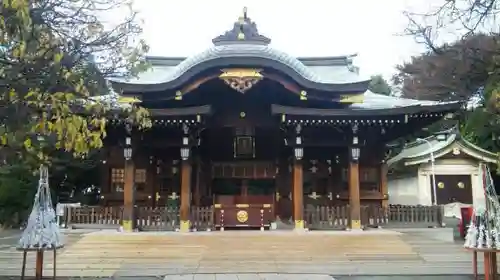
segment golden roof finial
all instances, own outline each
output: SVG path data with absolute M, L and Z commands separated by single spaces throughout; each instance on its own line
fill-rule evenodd
M 243 8 L 243 12 L 242 14 L 238 19 L 239 24 L 244 24 L 247 19 L 247 7 L 245 7 Z

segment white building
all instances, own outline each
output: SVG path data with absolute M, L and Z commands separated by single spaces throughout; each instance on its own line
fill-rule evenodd
M 478 201 L 483 197 L 482 180 L 479 175 L 479 163 L 497 164 L 498 159 L 497 155 L 472 144 L 464 139 L 457 133 L 450 132 L 445 139 L 440 141 L 441 136 L 432 136 L 426 139 L 407 144 L 402 152 L 388 160 L 389 171 L 388 182 L 389 204 L 418 205 L 432 205 L 435 191 L 437 199 L 437 204 L 448 204 L 453 203 L 472 204 Z M 435 176 L 436 184 L 433 184 L 433 175 Z M 432 163 L 432 158 L 434 158 L 434 169 Z

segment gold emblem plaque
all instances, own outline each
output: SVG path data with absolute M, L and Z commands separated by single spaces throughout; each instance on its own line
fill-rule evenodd
M 248 212 L 244 210 L 239 210 L 241 211 L 238 211 L 236 215 L 237 219 L 240 223 L 244 223 L 247 222 L 248 218 Z

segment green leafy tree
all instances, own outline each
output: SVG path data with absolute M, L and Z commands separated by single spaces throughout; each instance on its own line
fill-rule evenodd
M 375 75 L 371 77 L 371 80 L 369 84 L 369 90 L 375 93 L 390 96 L 392 93 L 392 88 L 386 80 L 382 75 Z
M 495 81 L 496 76 L 492 74 L 495 68 L 497 58 L 495 54 L 500 48 L 500 42 L 497 37 L 492 35 L 479 34 L 467 37 L 451 43 L 431 47 L 434 48 L 419 56 L 415 56 L 408 62 L 398 66 L 399 73 L 394 78 L 395 83 L 402 86 L 402 92 L 403 96 L 411 98 L 443 101 L 462 100 L 469 100 L 472 98 L 481 98 L 485 87 L 490 83 Z
M 17 226 L 25 219 L 32 204 L 34 195 L 36 190 L 37 178 L 33 173 L 32 167 L 26 164 L 26 159 L 11 159 L 9 165 L 4 165 L 0 166 L 0 227 L 6 227 Z
M 499 142 L 500 128 L 499 108 L 500 102 L 500 35 L 494 23 L 500 12 L 499 0 L 479 0 L 475 1 L 461 0 L 454 1 L 443 1 L 427 12 L 417 12 L 407 11 L 408 25 L 404 33 L 413 37 L 426 47 L 426 52 L 419 56 L 413 57 L 410 61 L 399 66 L 400 72 L 394 78 L 394 83 L 401 86 L 403 95 L 411 98 L 444 101 L 458 100 L 463 101 L 466 105 L 457 117 L 459 121 L 462 135 L 481 147 L 494 152 L 500 152 Z M 430 132 L 439 129 L 440 123 L 430 128 Z
M 5 84 L 0 94 L 4 124 L 0 129 L 0 140 L 4 148 L 15 150 L 24 149 L 30 152 L 37 152 L 40 158 L 47 159 L 41 149 L 40 136 L 51 141 L 45 143 L 78 156 L 86 155 L 90 150 L 102 147 L 105 135 L 107 118 L 112 107 L 105 102 L 96 102 L 95 96 L 109 93 L 105 80 L 111 76 L 122 75 L 134 75 L 145 69 L 145 62 L 141 59 L 148 46 L 141 40 L 136 39 L 142 30 L 135 20 L 136 13 L 131 10 L 124 17 L 123 21 L 108 27 L 102 20 L 103 11 L 113 14 L 113 9 L 119 8 L 119 14 L 123 14 L 124 4 L 119 0 L 106 1 L 88 0 L 75 1 L 67 0 L 40 0 L 35 2 L 26 0 L 9 0 L 3 2 L 0 25 L 1 34 L 0 43 L 5 47 L 0 56 L 0 78 Z M 129 107 L 127 117 L 141 128 L 149 125 L 147 111 L 139 107 Z
M 128 2 L 117 0 L 102 1 L 96 0 L 3 0 L 0 12 L 0 157 L 4 159 L 0 167 L 0 205 L 11 205 L 2 214 L 25 209 L 26 195 L 31 203 L 32 198 L 26 190 L 35 189 L 36 181 L 30 180 L 41 161 L 52 165 L 54 172 L 67 173 L 70 160 L 68 156 L 77 158 L 81 168 L 81 163 L 92 151 L 103 147 L 107 121 L 111 114 L 118 114 L 140 128 L 150 127 L 149 112 L 138 106 L 117 107 L 115 103 L 105 102 L 95 97 L 111 93 L 106 79 L 113 77 L 133 77 L 148 67 L 143 58 L 149 47 L 139 37 L 142 30 L 136 19 L 136 13 Z M 61 158 L 66 166 L 64 171 L 57 171 L 57 166 L 61 166 Z M 112 24 L 107 18 L 112 14 L 113 18 Z

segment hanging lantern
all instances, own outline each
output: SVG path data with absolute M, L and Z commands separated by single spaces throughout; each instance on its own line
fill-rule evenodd
M 132 150 L 131 137 L 127 136 L 125 139 L 125 146 L 123 151 L 125 160 L 129 161 L 132 157 Z
M 182 139 L 182 146 L 180 149 L 181 159 L 184 160 L 188 160 L 190 155 L 190 149 L 188 145 L 189 143 L 189 138 L 186 136 L 185 135 Z
M 359 160 L 360 154 L 360 148 L 358 147 L 352 147 L 351 150 L 351 160 L 355 162 L 357 162 Z
M 296 160 L 300 160 L 302 159 L 304 155 L 304 151 L 302 145 L 302 138 L 299 136 L 297 136 L 296 139 L 296 141 L 294 149 L 294 153 Z
M 260 73 L 261 69 L 223 69 L 222 71 L 223 73 L 218 77 L 221 79 L 228 85 L 233 89 L 241 93 L 245 93 L 250 89 L 258 82 L 263 78 L 262 74 Z
M 302 147 L 295 147 L 294 150 L 296 160 L 301 160 L 303 158 L 304 152 Z

